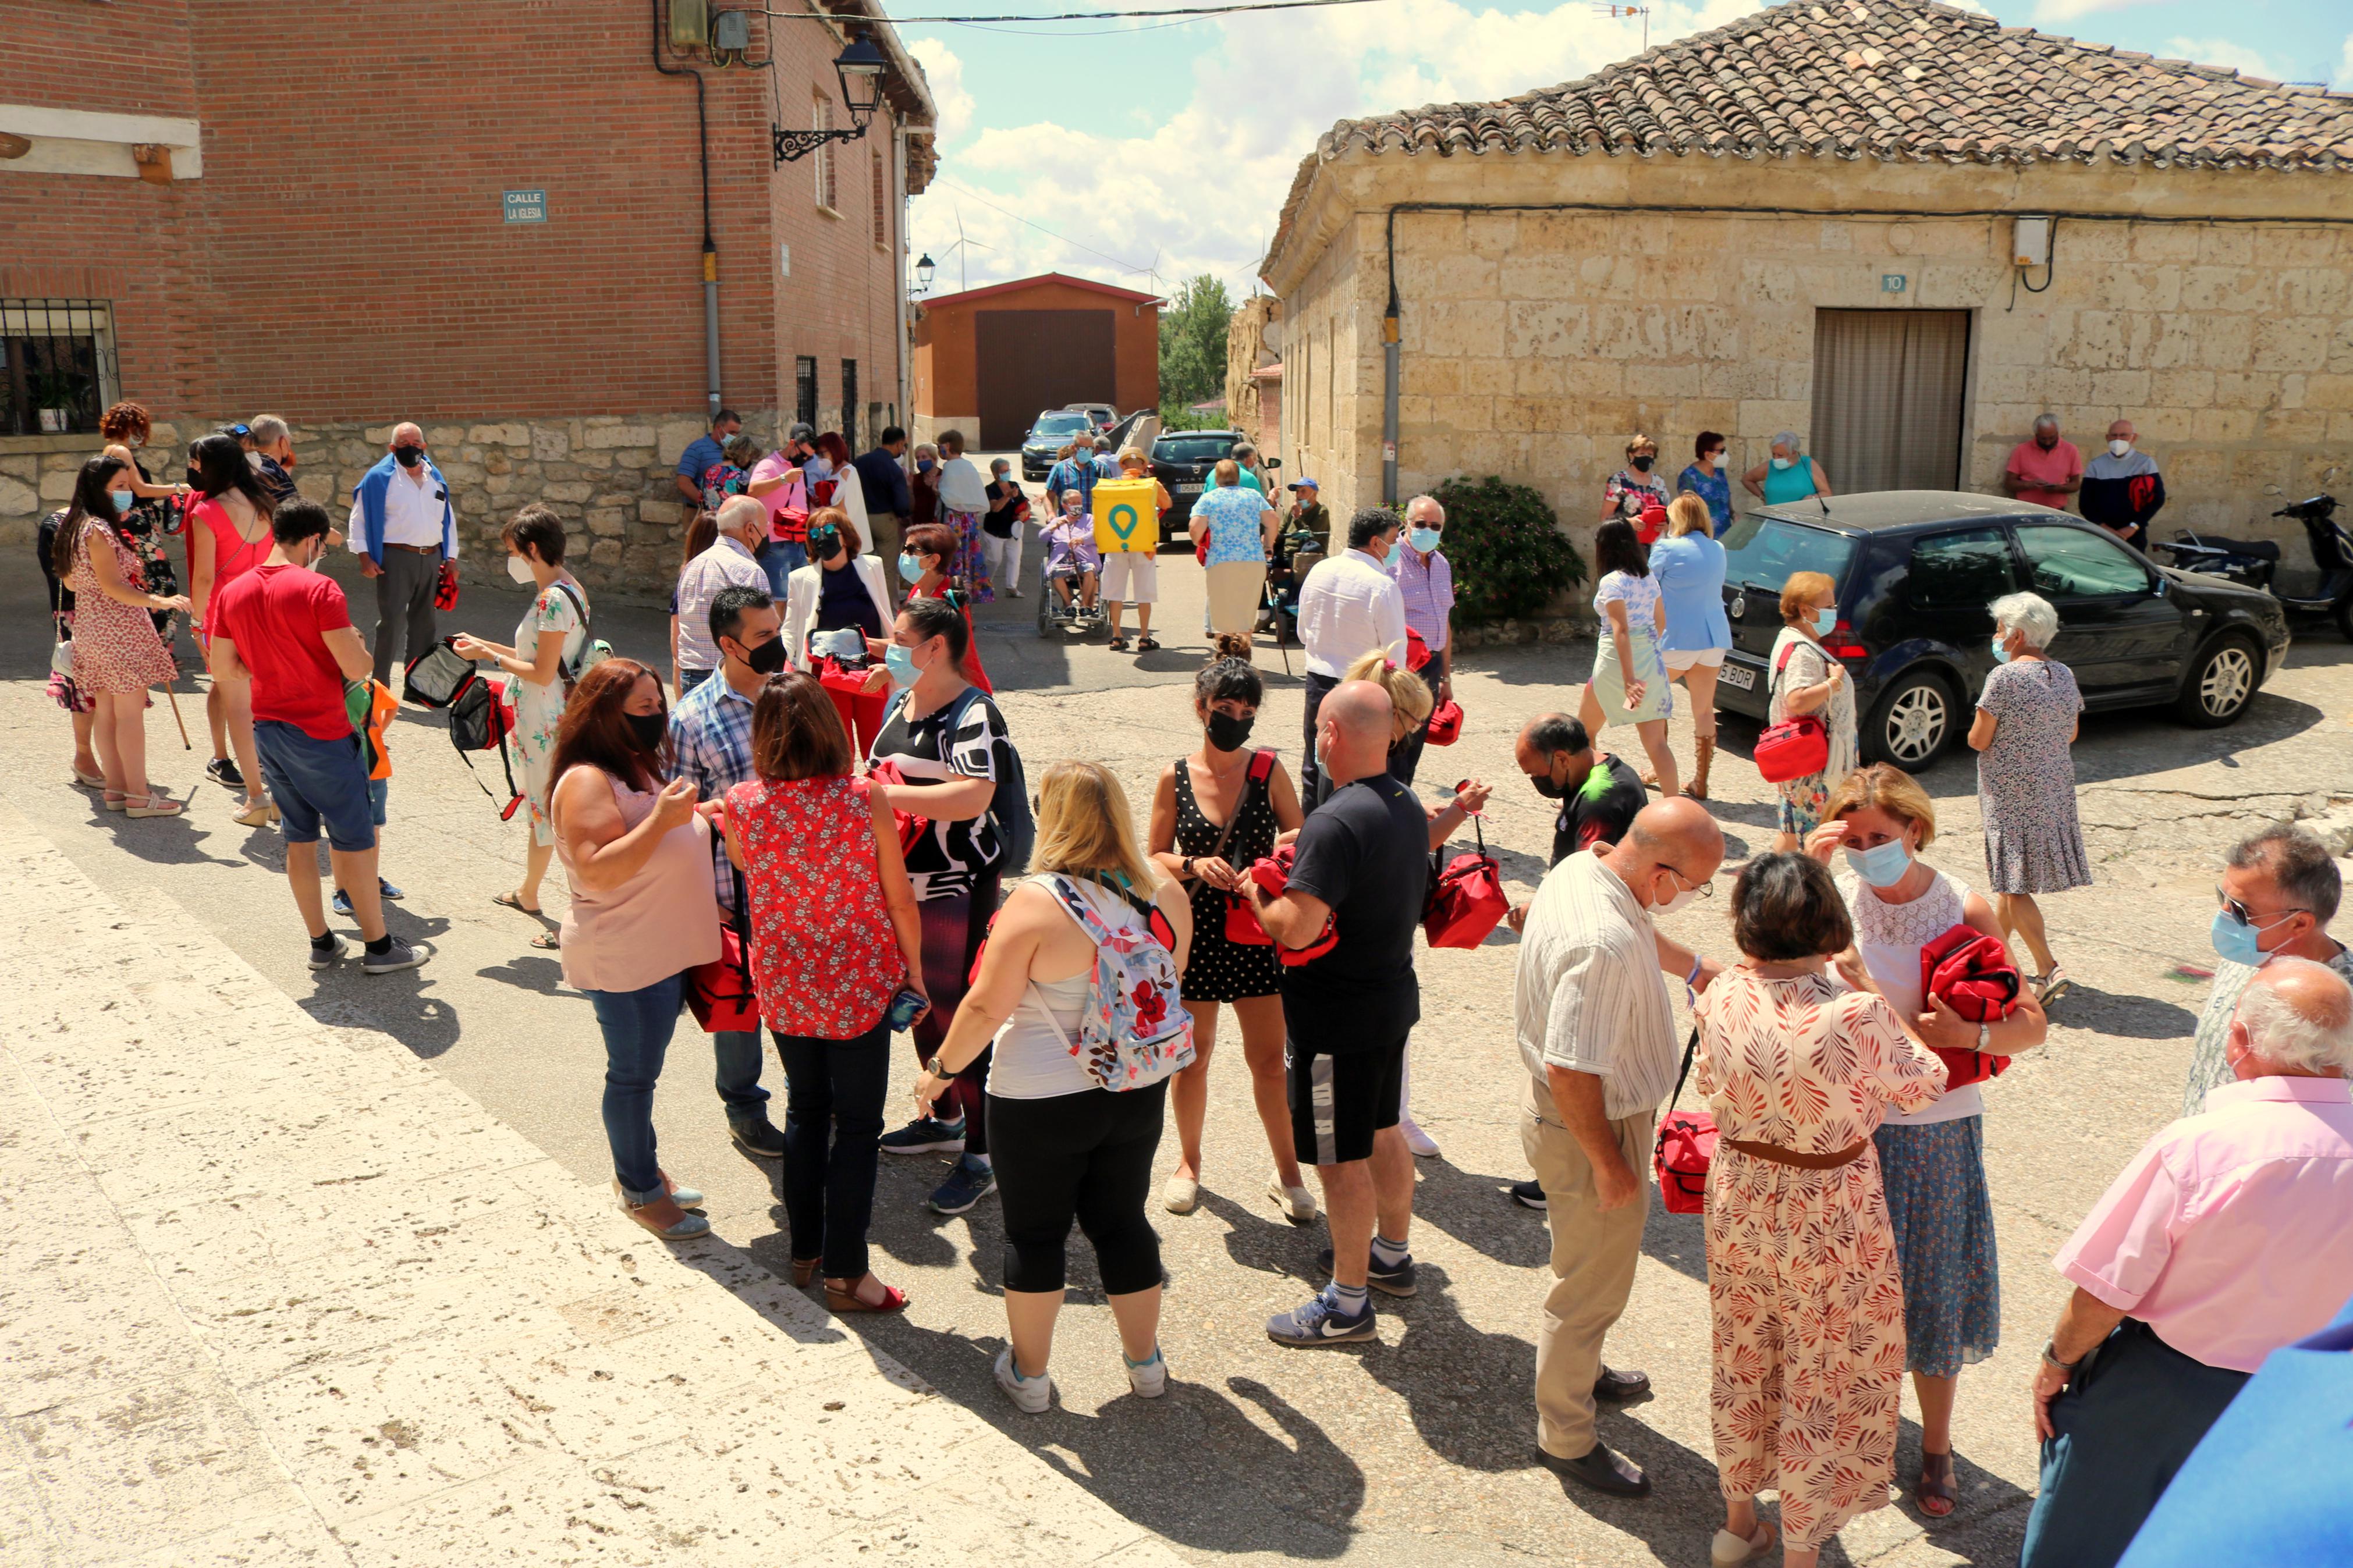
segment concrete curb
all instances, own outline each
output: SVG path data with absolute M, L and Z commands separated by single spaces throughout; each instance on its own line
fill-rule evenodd
M 1172 1568 L 1178 1560 L 1155 1537 L 836 1324 L 816 1303 L 716 1238 L 669 1248 L 385 1036 L 322 1025 L 168 901 L 134 914 L 103 894 L 12 806 L 0 802 L 0 942 L 20 958 L 0 984 L 0 1561 L 15 1565 L 138 1563 L 795 1563 L 989 1561 Z

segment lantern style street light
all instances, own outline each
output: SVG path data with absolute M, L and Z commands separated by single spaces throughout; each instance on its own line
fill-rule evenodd
M 882 96 L 881 78 L 889 61 L 871 37 L 862 35 L 853 39 L 834 61 L 844 103 L 852 122 L 848 128 L 799 130 L 772 125 L 775 163 L 798 160 L 831 142 L 853 141 L 863 136 Z

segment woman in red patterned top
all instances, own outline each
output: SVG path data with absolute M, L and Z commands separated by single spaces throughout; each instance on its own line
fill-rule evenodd
M 889 1073 L 890 1011 L 902 986 L 924 998 L 919 918 L 890 805 L 852 773 L 852 747 L 828 694 L 814 677 L 792 669 L 768 678 L 754 704 L 752 747 L 755 777 L 727 793 L 724 824 L 729 858 L 747 876 L 754 988 L 788 1078 L 783 1173 L 796 1285 L 805 1285 L 822 1265 L 827 1305 L 833 1311 L 900 1311 L 908 1299 L 869 1271 L 867 1240 Z

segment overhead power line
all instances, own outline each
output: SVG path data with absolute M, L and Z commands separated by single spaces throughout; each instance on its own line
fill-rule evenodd
M 897 27 L 926 24 L 955 24 L 1087 22 L 1123 18 L 1194 18 L 1241 13 L 1302 9 L 1376 3 L 1379 0 L 1247 0 L 1240 4 L 1125 10 L 1102 10 L 1058 13 L 863 17 L 854 15 L 813 10 L 805 12 L 765 10 L 765 15 L 775 20 L 805 19 L 852 25 L 860 21 L 881 21 Z
M 1087 246 L 995 202 L 984 195 L 943 176 L 934 175 L 934 183 L 947 186 L 998 212 L 1060 241 L 1120 267 L 1126 275 L 1149 272 L 1149 268 L 1133 265 L 1121 258 Z

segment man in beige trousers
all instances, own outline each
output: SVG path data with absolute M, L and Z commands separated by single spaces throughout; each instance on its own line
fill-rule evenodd
M 1686 798 L 1671 798 L 1644 808 L 1615 847 L 1569 855 L 1547 873 L 1526 915 L 1515 981 L 1516 1035 L 1531 1078 L 1521 1118 L 1524 1149 L 1547 1200 L 1552 1275 L 1538 1336 L 1535 1380 L 1539 1459 L 1550 1468 L 1609 1494 L 1641 1498 L 1651 1489 L 1640 1467 L 1598 1440 L 1596 1399 L 1624 1400 L 1649 1391 L 1646 1374 L 1607 1369 L 1601 1357 L 1604 1338 L 1629 1301 L 1650 1197 L 1648 1166 L 1659 1107 L 1672 1091 L 1678 1060 L 1666 972 L 1703 985 L 1711 976 L 1691 952 L 1658 936 L 1651 919 L 1707 893 L 1725 850 L 1722 835 L 1703 806 Z

